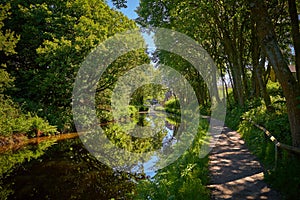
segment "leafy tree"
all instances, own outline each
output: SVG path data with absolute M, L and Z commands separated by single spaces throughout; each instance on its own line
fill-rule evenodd
M 220 67 L 227 65 L 233 78 L 234 93 L 237 101 L 240 105 L 244 105 L 245 97 L 249 96 L 248 89 L 248 69 L 252 69 L 252 80 L 256 80 L 261 92 L 267 104 L 271 103 L 265 88 L 266 80 L 262 80 L 263 75 L 262 68 L 266 65 L 263 62 L 259 65 L 258 61 L 267 57 L 283 89 L 286 98 L 289 118 L 294 145 L 299 147 L 300 141 L 300 121 L 299 98 L 300 94 L 299 89 L 299 81 L 293 77 L 288 67 L 288 63 L 291 59 L 292 55 L 289 46 L 294 45 L 297 74 L 299 74 L 298 64 L 299 52 L 299 21 L 297 13 L 297 6 L 296 1 L 260 1 L 250 0 L 246 1 L 242 0 L 236 1 L 175 1 L 171 2 L 164 0 L 160 1 L 152 0 L 145 0 L 140 3 L 138 11 L 139 16 L 138 21 L 142 26 L 154 26 L 171 28 L 185 33 L 200 42 L 211 53 L 213 58 L 221 57 L 217 61 Z M 264 54 L 260 54 L 260 46 Z M 293 35 L 291 42 L 289 35 Z
M 250 32 L 247 28 L 249 25 L 249 14 L 246 7 L 240 2 L 230 1 L 226 2 L 214 1 L 200 1 L 196 2 L 188 1 L 164 1 L 146 0 L 141 2 L 138 12 L 139 16 L 137 20 L 142 26 L 164 27 L 176 30 L 186 34 L 197 41 L 209 52 L 220 68 L 221 74 L 225 74 L 226 68 L 229 68 L 233 78 L 234 93 L 237 101 L 240 105 L 244 105 L 245 97 L 249 90 L 247 71 L 246 67 L 249 63 L 249 51 L 247 51 L 249 42 L 248 36 Z M 194 73 L 191 67 L 186 64 L 179 63 L 176 65 L 176 60 L 171 66 L 182 69 L 178 71 L 189 73 L 190 75 L 188 80 L 194 82 L 194 87 L 198 82 L 199 91 L 207 90 L 201 80 L 200 76 Z M 202 94 L 202 99 L 207 99 L 207 94 Z M 159 54 L 160 60 L 167 61 L 162 59 L 162 54 Z M 173 59 L 168 59 L 171 64 Z
M 121 7 L 127 8 L 127 4 L 126 6 L 127 2 L 127 0 L 112 0 L 113 4 L 118 8 L 123 8 Z
M 291 20 L 291 33 L 293 40 L 293 44 L 295 51 L 295 60 L 296 72 L 296 76 L 298 81 L 299 87 L 300 85 L 300 41 L 299 22 L 299 16 L 297 10 L 297 5 L 295 0 L 288 0 L 289 15 Z
M 47 118 L 52 124 L 56 124 L 61 131 L 69 131 L 73 129 L 70 104 L 71 102 L 72 90 L 76 75 L 81 63 L 90 51 L 109 37 L 117 33 L 130 29 L 138 28 L 134 23 L 119 12 L 111 10 L 102 0 L 70 0 L 66 1 L 56 0 L 23 1 L 15 0 L 11 2 L 12 6 L 12 17 L 6 21 L 6 27 L 11 29 L 21 36 L 20 40 L 16 48 L 18 54 L 7 58 L 9 72 L 16 77 L 16 87 L 19 89 L 12 94 L 18 101 L 22 102 L 27 109 L 34 111 Z M 97 91 L 101 92 L 112 87 L 118 76 L 139 63 L 143 63 L 148 59 L 143 50 L 131 52 L 115 61 L 104 74 L 98 85 Z
M 263 50 L 268 58 L 269 62 L 271 63 L 277 77 L 282 87 L 287 103 L 288 113 L 291 130 L 293 141 L 293 146 L 300 146 L 300 110 L 298 106 L 300 103 L 299 95 L 300 97 L 300 89 L 298 85 L 297 80 L 293 76 L 283 55 L 280 47 L 277 41 L 277 38 L 273 24 L 269 15 L 264 1 L 254 1 L 249 0 L 248 2 L 251 9 L 252 17 L 253 20 L 256 24 L 256 30 Z
M 2 5 L 1 3 L 0 8 L 0 42 L 1 40 L 0 47 L 0 53 L 2 56 L 6 56 L 17 53 L 15 51 L 16 44 L 18 41 L 19 37 L 15 35 L 15 33 L 9 29 L 3 30 L 4 22 L 5 19 L 9 17 L 10 13 L 9 11 L 11 6 L 8 4 Z M 12 86 L 13 79 L 8 73 L 6 70 L 6 66 L 5 63 L 0 63 L 1 64 L 0 73 L 0 93 L 3 93 L 8 87 Z
M 26 115 L 22 113 L 18 105 L 11 100 L 10 96 L 6 95 L 5 92 L 9 89 L 13 88 L 13 82 L 14 80 L 6 70 L 6 63 L 2 63 L 0 70 L 0 112 L 1 116 L 0 125 L 0 134 L 4 136 L 12 136 L 13 133 L 26 133 L 32 136 L 37 136 L 35 135 L 42 132 L 45 133 L 56 133 L 56 128 L 50 125 L 42 119 L 36 116 L 33 116 L 29 113 Z M 0 44 L 0 52 L 1 56 L 6 57 L 13 54 L 16 54 L 15 48 L 17 43 L 19 39 L 19 36 L 16 36 L 15 33 L 7 29 L 0 32 L 1 43 Z M 4 28 L 4 20 L 8 18 L 10 14 L 10 4 L 0 5 L 0 29 Z

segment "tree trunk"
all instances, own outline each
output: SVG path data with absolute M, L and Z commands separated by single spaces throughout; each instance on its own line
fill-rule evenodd
M 252 22 L 251 24 L 251 31 L 252 29 L 251 36 L 251 43 L 250 47 L 252 63 L 253 68 L 252 73 L 252 90 L 253 90 L 252 94 L 256 97 L 260 97 L 260 91 L 258 78 L 257 73 L 257 69 L 259 64 L 260 52 L 261 51 L 256 33 L 254 30 L 255 30 L 255 26 Z
M 224 91 L 224 87 L 225 89 L 225 93 L 223 94 L 223 98 L 227 99 L 227 101 L 230 109 L 231 107 L 230 98 L 229 97 L 228 88 L 225 78 L 223 74 L 221 74 L 221 77 L 223 85 L 223 93 Z
M 251 9 L 252 19 L 256 24 L 256 28 L 257 34 L 265 54 L 270 62 L 281 85 L 286 99 L 287 103 L 288 114 L 292 137 L 293 145 L 299 147 L 300 147 L 300 110 L 298 107 L 300 104 L 299 96 L 300 98 L 300 90 L 295 79 L 290 71 L 288 66 L 279 47 L 273 25 L 271 21 L 267 12 L 267 8 L 262 0 L 248 0 Z
M 240 59 L 240 49 L 238 45 L 236 43 L 236 38 L 230 36 L 229 31 L 224 29 L 222 29 L 222 34 L 220 34 L 222 38 L 222 44 L 223 42 L 225 52 L 228 56 L 228 61 L 230 65 L 232 74 L 233 82 L 233 89 L 238 105 L 243 106 L 244 106 L 245 98 L 245 88 L 243 80 L 243 76 L 242 63 Z M 220 20 L 217 15 L 214 15 L 215 20 L 218 25 L 223 28 L 221 23 Z
M 296 71 L 296 75 L 298 82 L 299 87 L 300 85 L 300 41 L 299 24 L 298 15 L 297 11 L 296 4 L 295 0 L 288 0 L 289 6 L 289 12 L 291 20 L 291 25 L 292 29 L 291 34 L 293 39 L 293 43 L 295 52 L 295 61 Z
M 230 64 L 230 68 L 232 73 L 233 83 L 233 87 L 235 95 L 238 105 L 243 106 L 244 104 L 244 86 L 242 76 L 242 68 L 241 68 L 237 52 L 235 48 L 232 44 L 231 42 L 232 42 L 229 38 L 224 36 L 224 42 L 225 52 L 226 52 L 228 56 L 228 60 Z
M 235 101 L 237 101 L 235 90 L 234 85 L 232 78 L 232 76 L 230 72 L 229 68 L 227 68 L 227 72 L 229 77 L 230 85 L 233 91 L 233 96 Z
M 265 58 L 262 58 L 260 62 L 256 68 L 256 74 L 259 86 L 260 93 L 262 97 L 263 98 L 265 103 L 268 110 L 270 110 L 271 106 L 271 101 L 270 97 L 266 88 L 266 85 L 264 84 L 262 70 L 265 64 Z
M 253 63 L 253 67 L 251 79 L 251 89 L 252 87 L 250 97 L 251 98 L 255 97 L 256 98 L 260 97 L 259 88 L 259 86 L 256 74 L 256 67 L 259 65 L 254 65 Z

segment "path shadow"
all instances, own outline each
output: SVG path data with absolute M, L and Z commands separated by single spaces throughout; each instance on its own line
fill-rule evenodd
M 280 197 L 279 193 L 273 190 L 263 181 L 264 177 L 264 169 L 257 159 L 248 149 L 244 142 L 241 138 L 240 134 L 225 127 L 220 137 L 218 142 L 211 152 L 209 157 L 210 159 L 209 165 L 210 175 L 210 184 L 208 187 L 211 191 L 212 199 L 262 199 L 279 200 Z

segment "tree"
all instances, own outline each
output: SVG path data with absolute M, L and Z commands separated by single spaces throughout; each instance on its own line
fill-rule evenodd
M 146 0 L 148 1 L 142 1 L 138 10 L 139 17 L 137 20 L 142 26 L 149 26 L 164 27 L 176 30 L 186 34 L 201 44 L 210 54 L 220 68 L 223 75 L 228 67 L 233 77 L 233 88 L 236 100 L 239 105 L 243 105 L 249 90 L 247 72 L 248 68 L 246 66 L 250 64 L 249 57 L 249 37 L 250 33 L 249 24 L 249 15 L 246 7 L 242 5 L 242 2 L 230 1 L 225 2 L 215 1 L 172 1 L 172 3 L 165 1 Z
M 288 113 L 293 141 L 293 146 L 300 146 L 300 111 L 299 106 L 300 102 L 300 90 L 299 83 L 289 70 L 288 63 L 290 55 L 288 45 L 293 44 L 295 52 L 295 59 L 298 80 L 299 79 L 299 64 L 297 64 L 299 59 L 299 21 L 297 13 L 297 5 L 294 0 L 288 0 L 289 10 L 287 13 L 286 1 L 269 1 L 267 2 L 258 0 L 238 1 L 200 1 L 196 2 L 192 1 L 176 1 L 171 3 L 167 1 L 146 0 L 141 2 L 138 12 L 139 15 L 138 22 L 144 26 L 156 26 L 176 29 L 194 38 L 202 44 L 207 49 L 212 49 L 218 56 L 226 58 L 222 61 L 228 64 L 233 78 L 234 89 L 238 104 L 243 105 L 245 96 L 247 93 L 247 66 L 252 65 L 252 73 L 260 86 L 261 94 L 264 98 L 267 105 L 270 101 L 264 87 L 265 81 L 260 80 L 262 76 L 261 70 L 265 63 L 258 64 L 259 59 L 263 61 L 265 56 L 268 58 L 269 63 L 273 68 L 278 79 L 282 87 L 287 103 Z M 248 44 L 252 43 L 252 47 L 257 45 L 255 43 L 256 38 L 263 52 L 262 55 L 259 51 L 252 48 L 252 58 L 249 57 L 250 53 Z M 251 25 L 257 31 L 251 33 Z M 287 36 L 291 33 L 293 41 Z M 251 11 L 251 17 L 248 11 L 249 7 Z M 288 17 L 288 13 L 290 18 L 290 23 L 288 23 Z M 271 19 L 269 12 L 273 15 Z
M 289 15 L 290 15 L 291 22 L 291 26 L 292 30 L 291 33 L 293 40 L 293 44 L 295 52 L 295 58 L 296 74 L 299 86 L 300 86 L 300 41 L 299 22 L 299 14 L 298 16 L 296 1 L 294 0 L 288 0 Z
M 293 142 L 293 145 L 299 147 L 300 145 L 300 111 L 299 107 L 300 103 L 300 89 L 298 85 L 297 81 L 293 76 L 284 57 L 278 44 L 276 34 L 265 4 L 264 1 L 258 0 L 248 0 L 249 6 L 251 10 L 251 19 L 255 22 L 257 34 L 261 45 L 263 50 L 272 66 L 279 81 L 282 87 L 287 103 L 288 114 Z
M 58 125 L 61 131 L 72 131 L 71 99 L 73 84 L 80 65 L 90 51 L 111 36 L 117 33 L 131 29 L 137 28 L 134 21 L 130 20 L 119 12 L 112 10 L 101 0 L 70 0 L 66 1 L 54 0 L 33 0 L 25 1 L 15 0 L 11 2 L 12 6 L 12 17 L 6 20 L 5 26 L 22 36 L 16 48 L 18 54 L 5 58 L 8 64 L 8 69 L 11 74 L 16 77 L 16 86 L 18 90 L 12 93 L 13 97 L 24 104 L 24 107 L 46 117 L 53 124 Z M 97 92 L 102 92 L 113 87 L 113 84 L 122 73 L 136 65 L 146 62 L 148 58 L 142 49 L 134 52 L 130 52 L 116 60 L 107 70 L 99 82 Z
M 2 56 L 6 56 L 17 53 L 15 51 L 15 49 L 16 45 L 19 39 L 19 37 L 15 35 L 16 34 L 12 31 L 8 29 L 4 30 L 2 30 L 4 25 L 4 20 L 8 18 L 10 14 L 9 10 L 11 8 L 10 4 L 6 4 L 4 5 L 0 5 L 0 42 L 1 40 L 0 47 L 0 53 Z M 13 79 L 8 73 L 6 70 L 6 66 L 5 63 L 0 63 L 1 64 L 0 69 L 0 93 L 3 93 L 8 87 L 12 86 Z
M 122 8 L 122 7 L 126 8 L 127 7 L 126 3 L 127 5 L 127 0 L 112 0 L 113 4 L 118 8 Z

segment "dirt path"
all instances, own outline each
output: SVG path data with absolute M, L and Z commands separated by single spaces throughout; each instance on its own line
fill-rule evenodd
M 208 187 L 211 191 L 213 200 L 230 199 L 238 200 L 255 199 L 260 199 L 279 200 L 280 198 L 278 193 L 270 188 L 263 180 L 264 175 L 263 173 L 263 169 L 257 158 L 252 154 L 251 154 L 238 133 L 236 131 L 232 131 L 228 128 L 225 128 L 219 139 L 217 144 L 210 154 L 209 168 L 210 172 L 211 183 Z

